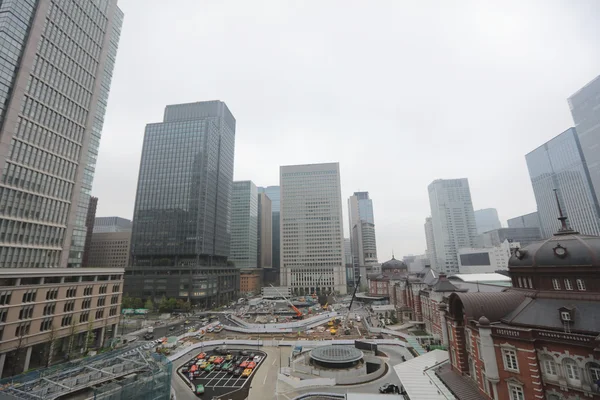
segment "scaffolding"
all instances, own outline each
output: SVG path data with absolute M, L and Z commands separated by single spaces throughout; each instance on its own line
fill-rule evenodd
M 162 355 L 141 347 L 110 351 L 103 354 L 8 378 L 0 381 L 0 399 L 15 400 L 85 400 L 89 399 L 104 400 L 168 400 L 170 396 L 172 366 L 170 361 Z

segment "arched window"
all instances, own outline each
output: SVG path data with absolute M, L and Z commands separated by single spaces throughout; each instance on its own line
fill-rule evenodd
M 579 367 L 575 361 L 571 359 L 566 359 L 564 362 L 565 373 L 568 381 L 571 385 L 580 385 L 581 381 L 581 372 Z
M 558 378 L 558 367 L 555 362 L 552 358 L 548 356 L 544 356 L 540 361 L 543 373 L 548 377 L 552 379 L 553 378 L 554 379 Z
M 564 282 L 566 290 L 573 290 L 573 287 L 570 279 L 564 279 Z
M 581 291 L 585 291 L 586 290 L 585 283 L 582 279 L 577 279 L 576 281 L 577 289 Z
M 595 362 L 591 362 L 586 365 L 587 372 L 588 371 L 589 372 L 589 376 L 592 383 L 596 384 L 596 382 L 600 381 L 600 364 Z

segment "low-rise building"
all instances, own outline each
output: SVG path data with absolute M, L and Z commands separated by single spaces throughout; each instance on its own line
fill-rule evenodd
M 258 268 L 250 268 L 246 269 L 240 269 L 240 294 L 244 295 L 247 294 L 258 294 L 261 290 L 261 276 L 262 270 Z
M 47 366 L 66 359 L 81 348 L 102 347 L 107 338 L 114 337 L 117 333 L 123 286 L 123 268 L 49 268 L 15 269 L 0 269 L 0 360 L 0 376 L 5 377 L 15 375 L 32 368 Z
M 88 262 L 88 267 L 99 267 L 122 268 L 127 267 L 130 259 L 131 231 L 119 231 L 115 232 L 110 232 L 92 233 Z
M 511 242 L 506 240 L 498 246 L 481 248 L 462 248 L 458 250 L 459 268 L 459 273 L 463 274 L 480 273 L 491 273 L 498 270 L 507 270 L 508 266 L 508 261 L 513 250 L 519 247 L 519 243 Z
M 261 295 L 265 298 L 280 298 L 285 297 L 289 299 L 292 295 L 292 288 L 288 286 L 263 286 L 261 289 Z

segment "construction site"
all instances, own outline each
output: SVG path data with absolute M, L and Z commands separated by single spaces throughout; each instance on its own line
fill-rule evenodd
M 86 400 L 90 399 L 103 400 L 124 400 L 133 398 L 142 400 L 162 400 L 170 398 L 172 366 L 170 360 L 155 352 L 153 346 L 146 344 L 138 347 L 111 351 L 95 356 L 16 376 L 0 381 L 0 399 L 29 400 Z

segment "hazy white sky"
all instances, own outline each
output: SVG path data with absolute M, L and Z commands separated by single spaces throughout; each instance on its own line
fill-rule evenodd
M 250 179 L 260 186 L 278 185 L 280 165 L 340 161 L 345 237 L 347 233 L 347 198 L 355 191 L 369 191 L 374 203 L 379 259 L 385 262 L 394 249 L 396 256 L 423 253 L 425 245 L 423 222 L 430 212 L 426 185 L 437 178 L 469 178 L 475 209 L 496 207 L 504 224 L 508 218 L 536 210 L 524 155 L 574 124 L 565 99 L 600 73 L 600 2 L 593 0 L 415 1 L 291 0 L 253 1 L 200 0 L 119 0 L 125 16 L 92 195 L 99 196 L 98 216 L 132 217 L 145 123 L 161 121 L 165 104 L 219 99 L 227 103 L 237 120 L 235 167 L 235 180 Z

